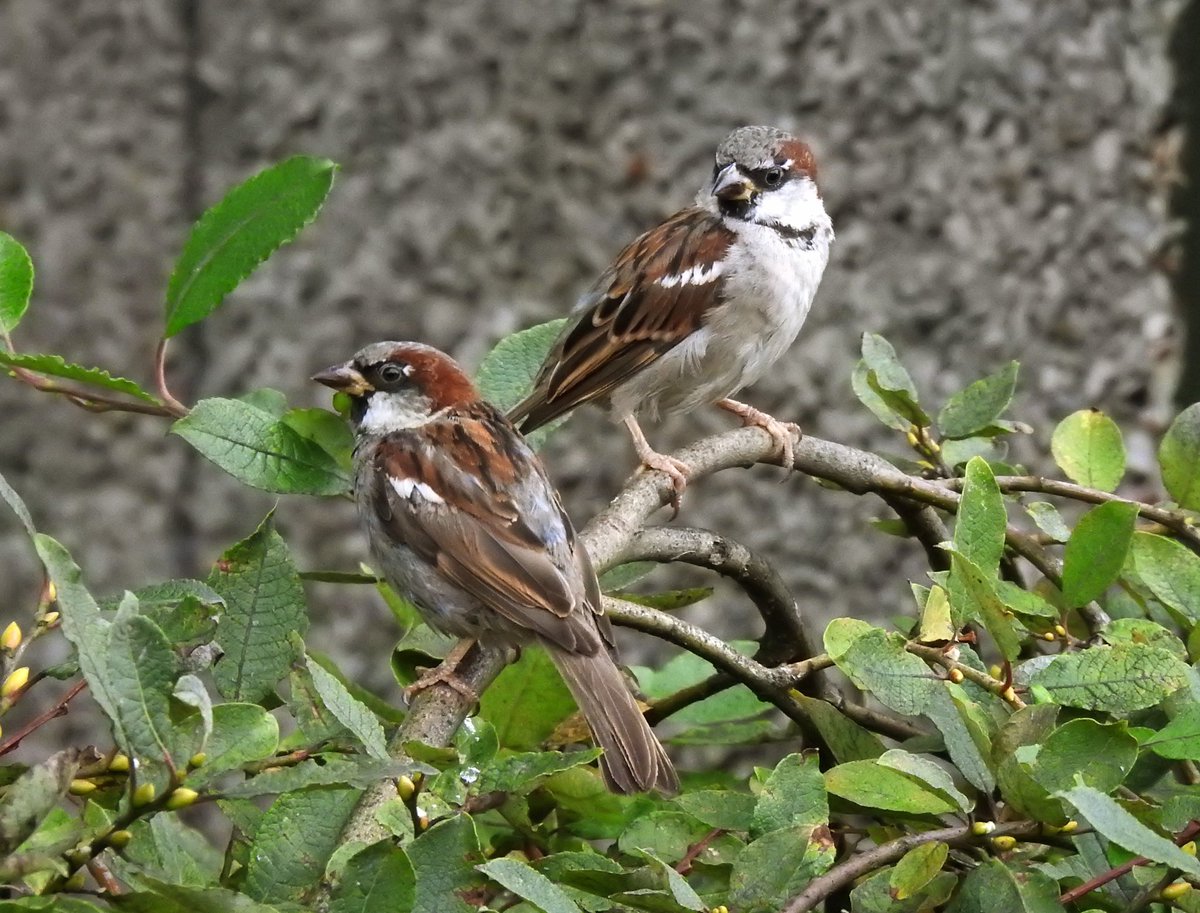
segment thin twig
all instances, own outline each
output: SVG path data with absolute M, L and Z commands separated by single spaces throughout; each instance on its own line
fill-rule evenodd
M 1060 903 L 1064 905 L 1075 902 L 1089 893 L 1130 872 L 1134 868 L 1154 862 L 1143 856 L 1137 856 L 1107 871 L 1060 895 Z M 1176 845 L 1181 846 L 1200 834 L 1200 820 L 1193 820 L 1173 839 Z
M 53 719 L 68 713 L 68 704 L 75 697 L 87 686 L 86 680 L 80 679 L 51 707 L 28 722 L 0 744 L 0 756 L 7 754 L 19 746 L 22 740 L 46 723 Z
M 163 337 L 158 344 L 155 355 L 155 381 L 158 394 L 172 415 L 179 417 L 186 416 L 190 410 L 176 399 L 171 393 L 167 384 L 165 365 L 168 339 Z
M 114 397 L 88 389 L 66 385 L 20 367 L 7 366 L 8 370 L 20 381 L 42 392 L 62 395 L 71 403 L 92 412 L 103 412 L 116 411 L 172 418 L 175 414 L 166 406 Z
M 725 829 L 719 828 L 714 828 L 698 841 L 690 846 L 685 854 L 675 866 L 675 870 L 682 875 L 687 875 L 690 871 L 699 855 L 718 837 L 726 833 Z
M 913 642 L 909 642 L 906 646 L 907 651 L 923 659 L 927 662 L 939 665 L 948 670 L 957 670 L 963 678 L 971 681 L 1010 704 L 1016 710 L 1023 709 L 1026 705 L 1014 692 L 1010 694 L 1011 684 L 995 678 L 989 674 L 963 663 L 958 662 L 954 657 L 943 649 Z

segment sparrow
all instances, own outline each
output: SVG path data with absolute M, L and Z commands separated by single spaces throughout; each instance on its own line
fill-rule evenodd
M 815 158 L 806 143 L 785 132 L 765 125 L 735 129 L 717 148 L 712 178 L 697 195 L 696 202 L 630 243 L 578 302 L 573 317 L 557 339 L 536 376 L 532 392 L 508 413 L 525 434 L 590 401 L 607 405 L 613 418 L 625 422 L 643 466 L 665 472 L 673 482 L 676 511 L 690 471 L 684 462 L 651 449 L 638 423 L 636 415 L 686 412 L 711 402 L 770 433 L 783 465 L 792 466 L 792 433 L 800 430 L 729 397 L 760 378 L 789 348 L 804 322 L 824 270 L 834 233 L 817 187 Z
M 678 790 L 677 772 L 632 697 L 616 664 L 610 622 L 603 614 L 597 576 L 539 459 L 501 411 L 482 399 L 470 379 L 448 355 L 422 343 L 388 341 L 366 346 L 349 361 L 318 373 L 311 379 L 350 396 L 350 417 L 355 433 L 354 496 L 376 567 L 392 587 L 412 601 L 430 626 L 451 636 L 477 641 L 485 648 L 506 650 L 533 642 L 544 647 L 561 674 L 603 752 L 600 767 L 611 790 L 623 793 L 654 790 L 672 794 Z M 443 668 L 417 682 L 417 690 L 439 680 L 456 686 L 452 670 L 471 643 L 460 644 Z

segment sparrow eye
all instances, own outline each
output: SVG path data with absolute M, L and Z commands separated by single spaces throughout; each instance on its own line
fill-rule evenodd
M 384 383 L 391 384 L 397 383 L 405 377 L 405 371 L 401 366 L 394 363 L 389 363 L 382 366 L 379 370 L 379 377 Z
M 777 188 L 783 182 L 784 176 L 784 171 L 780 168 L 771 168 L 764 173 L 763 178 L 764 186 L 769 189 Z

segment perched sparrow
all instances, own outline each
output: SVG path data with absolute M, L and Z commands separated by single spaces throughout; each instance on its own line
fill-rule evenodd
M 411 342 L 381 342 L 362 349 L 352 360 L 319 373 L 312 379 L 352 397 L 351 419 L 356 431 L 354 493 L 376 565 L 390 584 L 414 603 L 431 626 L 449 635 L 479 640 L 482 646 L 505 648 L 535 641 L 546 648 L 604 751 L 600 766 L 614 791 L 678 790 L 677 774 L 627 688 L 614 659 L 610 624 L 602 614 L 597 578 L 552 485 L 536 456 L 503 415 L 481 398 L 471 382 L 452 359 L 434 348 Z M 447 681 L 445 672 L 429 679 Z
M 687 482 L 688 466 L 651 448 L 636 421 L 636 413 L 684 412 L 712 402 L 769 432 L 778 445 L 782 463 L 792 465 L 792 427 L 729 397 L 764 374 L 789 348 L 805 319 L 827 261 L 833 231 L 815 182 L 816 164 L 806 143 L 771 127 L 755 126 L 736 129 L 717 148 L 712 182 L 699 193 L 695 206 L 682 210 L 626 247 L 577 305 L 577 314 L 553 346 L 535 381 L 532 393 L 508 413 L 526 434 L 586 402 L 603 401 L 627 425 L 642 463 L 671 476 L 678 500 Z

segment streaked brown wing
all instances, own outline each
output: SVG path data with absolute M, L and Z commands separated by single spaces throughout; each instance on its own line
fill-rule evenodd
M 716 217 L 701 208 L 685 209 L 625 248 L 584 299 L 580 314 L 556 342 L 539 373 L 530 396 L 509 413 L 526 434 L 583 403 L 607 396 L 615 387 L 674 347 L 702 325 L 705 313 L 721 301 L 722 275 L 713 265 L 721 262 L 735 237 Z
M 593 614 L 601 610 L 596 579 L 551 485 L 531 451 L 497 411 L 480 403 L 414 430 L 393 435 L 378 446 L 378 498 L 388 533 L 434 564 L 444 576 L 514 624 L 574 652 L 593 653 L 601 644 Z

